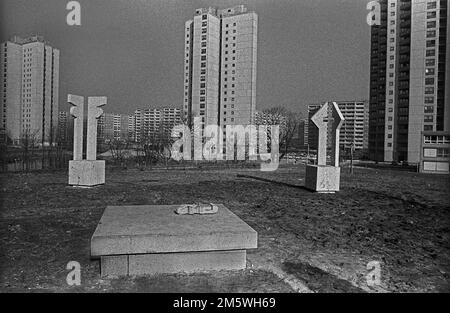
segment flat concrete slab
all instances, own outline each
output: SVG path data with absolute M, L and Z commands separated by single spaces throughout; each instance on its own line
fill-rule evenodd
M 218 213 L 209 215 L 178 215 L 174 212 L 179 205 L 144 205 L 140 206 L 107 206 L 96 230 L 91 239 L 91 256 L 126 255 L 160 253 L 193 252 L 243 250 L 257 248 L 257 232 L 224 206 L 219 204 Z

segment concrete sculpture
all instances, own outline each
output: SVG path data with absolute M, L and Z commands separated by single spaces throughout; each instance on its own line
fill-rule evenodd
M 327 102 L 317 111 L 311 119 L 311 122 L 318 128 L 317 157 L 317 165 L 306 165 L 305 187 L 316 192 L 329 193 L 333 193 L 339 191 L 340 185 L 339 149 L 339 137 L 340 129 L 343 123 L 344 118 L 336 102 L 331 103 Z M 327 144 L 329 139 L 331 148 L 331 155 L 327 163 Z
M 83 141 L 84 107 L 84 97 L 68 94 L 68 101 L 71 105 L 70 113 L 75 118 L 74 123 L 74 133 L 73 160 L 69 161 L 69 185 L 76 186 L 83 186 L 90 187 L 105 183 L 105 161 L 100 160 L 96 160 L 97 146 L 97 124 L 99 117 L 103 114 L 103 110 L 99 107 L 106 105 L 107 101 L 107 97 L 88 97 L 87 135 L 86 156 L 86 160 L 83 160 Z

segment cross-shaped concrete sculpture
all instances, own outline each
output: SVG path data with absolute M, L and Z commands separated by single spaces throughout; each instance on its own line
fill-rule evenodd
M 339 147 L 340 133 L 340 129 L 342 126 L 345 120 L 336 102 L 333 102 L 331 106 L 331 110 L 332 110 L 331 114 L 332 118 L 331 129 L 332 135 L 331 140 L 332 140 L 331 144 L 333 149 L 333 152 L 331 156 L 331 164 L 335 166 L 335 167 L 339 167 Z
M 86 160 L 96 160 L 97 146 L 97 128 L 98 120 L 103 113 L 103 111 L 100 107 L 104 106 L 107 101 L 107 97 L 89 97 L 88 100 L 87 135 L 87 145 Z
M 307 188 L 320 192 L 334 192 L 339 190 L 339 178 L 340 174 L 339 161 L 339 141 L 340 129 L 344 121 L 344 118 L 336 102 L 331 103 L 327 102 L 315 113 L 311 120 L 318 129 L 317 156 L 317 165 L 307 165 L 305 183 Z M 331 161 L 331 165 L 327 165 L 327 143 L 329 134 L 330 132 L 330 144 L 332 148 Z
M 317 161 L 317 165 L 327 165 L 327 141 L 329 130 L 331 131 L 331 146 L 333 150 L 331 157 L 331 164 L 334 166 L 339 166 L 339 141 L 340 129 L 344 121 L 344 118 L 335 101 L 331 105 L 327 102 L 317 111 L 311 119 L 318 129 L 318 142 Z M 331 120 L 329 118 L 331 114 Z M 332 129 L 329 129 L 330 125 Z
M 84 186 L 93 186 L 105 183 L 105 165 L 104 161 L 96 160 L 97 142 L 97 126 L 98 120 L 103 113 L 103 109 L 99 108 L 107 103 L 107 97 L 88 97 L 87 135 L 86 156 L 86 160 L 83 160 L 83 141 L 84 107 L 84 97 L 68 94 L 68 101 L 71 105 L 70 111 L 71 115 L 75 118 L 74 123 L 74 137 L 73 160 L 69 162 L 69 185 Z
M 73 146 L 73 160 L 83 160 L 83 133 L 84 101 L 84 97 L 68 94 L 68 101 L 71 106 L 70 110 L 70 114 L 74 117 L 74 125 Z

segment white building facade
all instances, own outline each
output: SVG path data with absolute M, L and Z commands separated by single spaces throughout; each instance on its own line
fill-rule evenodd
M 258 18 L 256 13 L 247 11 L 245 6 L 242 5 L 222 10 L 211 8 L 197 9 L 193 20 L 187 21 L 185 25 L 184 97 L 183 106 L 183 117 L 190 126 L 193 122 L 194 117 L 200 117 L 204 125 L 219 125 L 225 130 L 226 125 L 244 125 L 253 124 L 254 116 L 256 112 L 256 78 L 257 56 L 257 32 Z
M 2 84 L 0 90 L 0 128 L 4 130 L 10 140 L 17 143 L 26 136 L 32 136 L 36 144 L 46 145 L 55 143 L 58 123 L 59 79 L 59 60 L 60 54 L 59 50 L 52 47 L 39 36 L 35 36 L 25 39 L 15 37 L 5 42 L 0 45 L 0 77 L 2 77 Z

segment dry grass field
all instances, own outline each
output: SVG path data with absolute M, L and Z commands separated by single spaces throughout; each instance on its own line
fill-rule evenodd
M 315 194 L 303 189 L 304 169 L 302 165 L 288 165 L 275 172 L 264 173 L 256 169 L 133 170 L 107 170 L 106 185 L 88 189 L 67 187 L 67 173 L 63 171 L 48 173 L 20 173 L 1 174 L 0 245 L 0 291 L 5 292 L 27 291 L 36 292 L 295 292 L 450 292 L 450 212 L 449 175 L 437 176 L 398 171 L 356 168 L 353 175 L 341 173 L 341 192 L 334 194 Z M 92 260 L 89 255 L 90 239 L 106 205 L 176 204 L 207 202 L 223 203 L 258 232 L 259 240 L 258 249 L 249 252 L 247 270 L 240 271 L 116 278 L 100 278 L 99 260 Z M 81 263 L 81 286 L 71 287 L 66 284 L 66 264 L 71 260 Z M 366 264 L 371 261 L 379 261 L 381 265 L 381 285 L 373 287 L 368 286 Z

